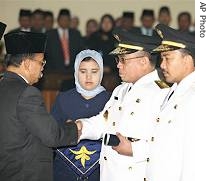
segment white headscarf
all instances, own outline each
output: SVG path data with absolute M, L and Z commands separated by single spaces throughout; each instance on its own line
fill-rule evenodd
M 85 96 L 92 97 L 96 96 L 96 95 L 105 90 L 105 89 L 102 85 L 101 87 L 101 83 L 103 76 L 103 60 L 101 54 L 94 50 L 91 50 L 87 49 L 82 51 L 78 54 L 77 55 L 75 61 L 74 67 L 75 71 L 74 73 L 76 89 L 79 93 Z M 85 57 L 90 57 L 94 59 L 96 61 L 99 66 L 100 72 L 100 79 L 98 84 L 96 88 L 92 90 L 87 90 L 83 89 L 79 83 L 78 77 L 78 73 L 80 64 Z

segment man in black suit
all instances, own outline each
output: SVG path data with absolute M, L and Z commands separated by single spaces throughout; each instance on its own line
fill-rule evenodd
M 122 31 L 133 33 L 138 33 L 139 29 L 139 28 L 134 26 L 135 19 L 135 15 L 134 12 L 128 11 L 124 11 L 122 15 L 122 22 L 120 27 L 116 27 L 114 30 L 114 34 Z
M 42 72 L 45 64 L 44 55 L 46 40 L 46 35 L 42 33 L 22 32 L 21 31 L 16 33 L 9 33 L 4 36 L 7 54 L 6 58 L 7 66 L 7 70 L 0 82 L 0 113 L 1 117 L 0 124 L 0 143 L 1 147 L 0 152 L 0 181 L 52 181 L 52 168 L 53 152 L 51 147 L 55 147 L 67 145 L 76 145 L 81 132 L 81 126 L 80 124 L 69 121 L 63 127 L 59 127 L 55 120 L 47 113 L 40 91 L 32 85 L 37 82 L 42 75 Z
M 153 27 L 155 20 L 154 11 L 150 9 L 144 9 L 142 12 L 140 19 L 142 26 L 141 24 L 140 30 L 140 34 L 144 35 L 151 36 L 157 33 L 155 31 L 153 28 Z
M 68 9 L 61 9 L 59 13 L 57 21 L 58 24 L 58 28 L 52 30 L 46 33 L 48 37 L 45 58 L 46 56 L 47 63 L 46 67 L 48 71 L 53 71 L 65 73 L 65 72 L 69 73 L 73 70 L 74 60 L 77 54 L 82 50 L 84 46 L 83 46 L 81 34 L 76 30 L 72 29 L 69 28 L 70 22 L 71 17 L 70 12 Z
M 19 14 L 19 16 L 18 21 L 20 26 L 19 27 L 12 30 L 9 32 L 14 32 L 25 31 L 30 32 L 31 30 L 31 10 L 27 9 L 20 9 Z
M 32 12 L 31 21 L 32 25 L 31 32 L 41 33 L 45 33 L 44 22 L 44 11 L 41 9 L 36 9 Z

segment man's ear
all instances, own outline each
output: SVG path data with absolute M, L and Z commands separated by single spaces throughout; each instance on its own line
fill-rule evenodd
M 194 61 L 191 55 L 185 55 L 184 58 L 184 63 L 186 66 L 189 65 L 193 65 L 194 67 Z
M 21 67 L 22 65 L 24 69 L 28 70 L 30 65 L 30 60 L 28 59 L 24 59 L 21 63 Z
M 148 57 L 145 56 L 140 59 L 142 60 L 140 60 L 143 65 L 144 65 L 149 61 Z
M 191 60 L 191 56 L 189 55 L 184 55 L 184 63 L 186 63 L 184 64 L 189 63 L 187 62 Z

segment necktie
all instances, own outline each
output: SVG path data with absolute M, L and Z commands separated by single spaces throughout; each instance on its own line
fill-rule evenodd
M 66 66 L 69 65 L 70 61 L 69 48 L 69 41 L 67 35 L 65 34 L 69 32 L 64 30 L 63 29 L 63 33 L 61 41 L 62 47 L 64 58 L 64 63 Z

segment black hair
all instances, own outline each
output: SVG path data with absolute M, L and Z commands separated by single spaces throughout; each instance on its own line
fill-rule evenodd
M 82 61 L 89 61 L 94 58 L 87 56 L 89 57 L 85 57 Z
M 71 18 L 71 13 L 69 9 L 65 8 L 62 9 L 61 8 L 58 14 L 58 19 L 62 16 L 69 16 L 67 17 Z
M 168 15 L 172 14 L 170 12 L 170 10 L 168 6 L 162 6 L 159 10 L 159 15 L 162 13 L 167 13 Z
M 187 16 L 190 23 L 191 21 L 191 14 L 188 12 L 181 12 L 178 16 L 178 20 L 179 22 L 182 16 Z
M 192 54 L 189 50 L 181 48 L 182 49 L 178 49 L 178 50 L 183 56 L 190 55 L 192 57 L 194 65 L 195 67 L 195 55 Z
M 33 59 L 35 55 L 34 53 L 29 53 L 27 54 L 14 54 L 16 55 L 8 54 L 6 55 L 5 58 L 6 65 L 8 66 L 12 65 L 16 67 L 19 67 L 22 61 L 24 61 L 26 59 Z
M 142 55 L 148 57 L 149 60 L 151 65 L 155 67 L 156 67 L 158 56 L 158 54 L 156 53 L 152 53 L 145 51 L 141 51 L 143 52 Z
M 105 14 L 101 17 L 100 22 L 100 29 L 102 29 L 102 21 L 103 22 L 105 18 L 107 18 L 111 21 L 112 25 L 112 27 L 111 31 L 114 29 L 115 25 L 115 21 L 112 15 L 110 14 Z M 104 30 L 102 30 L 102 31 L 103 31 Z
M 32 16 L 38 15 L 42 15 L 40 16 L 44 17 L 44 11 L 40 9 L 37 9 L 32 12 Z
M 45 11 L 44 14 L 45 18 L 48 16 L 53 18 L 54 16 L 52 12 L 50 11 Z

